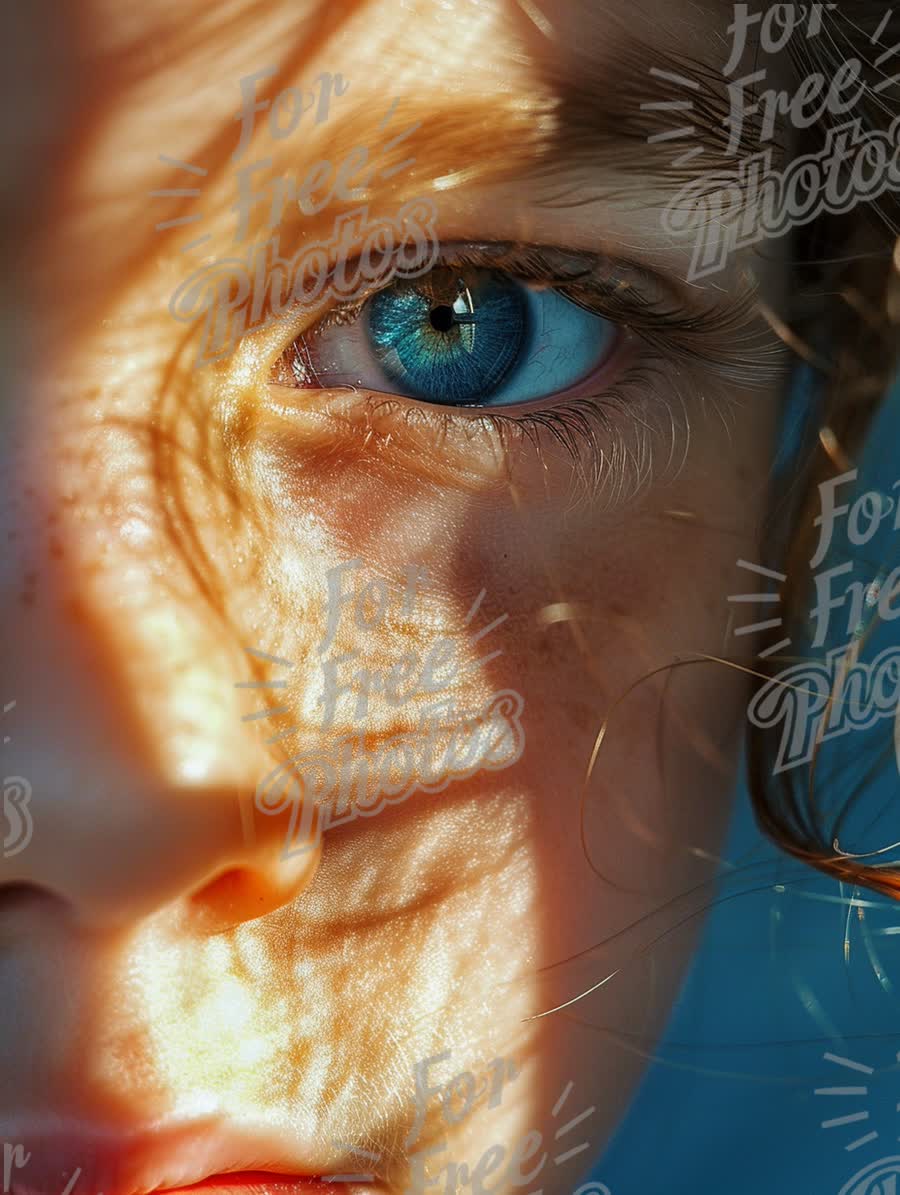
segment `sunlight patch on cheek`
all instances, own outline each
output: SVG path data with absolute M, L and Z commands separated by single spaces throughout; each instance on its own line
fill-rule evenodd
M 180 682 L 166 694 L 166 721 L 171 729 L 166 737 L 169 773 L 179 779 L 190 782 L 204 781 L 215 782 L 229 765 L 222 755 L 222 744 L 234 736 L 235 714 L 227 688 L 223 686 L 219 671 L 199 661 L 188 643 L 179 643 L 179 638 L 187 634 L 187 614 L 175 610 L 164 620 L 171 623 L 168 654 L 173 672 L 180 675 Z M 148 641 L 156 641 L 161 652 L 165 651 L 166 638 L 161 635 L 153 635 L 147 627 Z M 149 621 L 158 622 L 160 618 L 152 617 Z
M 232 944 L 215 940 L 199 946 L 195 943 L 189 952 L 172 952 L 170 944 L 148 945 L 140 960 L 140 988 L 154 1063 L 167 1089 L 185 1093 L 173 1110 L 176 1114 L 195 1114 L 199 1103 L 209 1110 L 264 1109 L 270 1104 L 272 1080 L 288 1057 L 293 1018 L 285 1000 L 261 1000 L 259 989 L 235 973 L 237 966 Z
M 133 549 L 142 548 L 149 543 L 153 535 L 152 529 L 146 520 L 137 517 L 133 517 L 128 519 L 120 526 L 119 533 L 124 543 Z
M 521 1044 L 524 1019 L 538 1010 L 532 969 L 540 943 L 539 882 L 527 795 L 511 789 L 489 799 L 440 804 L 420 819 L 400 821 L 382 835 L 375 826 L 346 850 L 337 838 L 325 854 L 339 865 L 288 915 L 210 942 L 185 941 L 175 949 L 168 932 L 149 928 L 129 973 L 135 1033 L 144 1040 L 145 1067 L 178 1116 L 257 1116 L 277 1102 L 297 1134 L 392 1141 L 411 1106 L 415 1062 L 449 1049 L 460 1069 Z M 363 931 L 357 926 L 356 909 L 369 920 Z M 401 921 L 386 915 L 397 901 Z

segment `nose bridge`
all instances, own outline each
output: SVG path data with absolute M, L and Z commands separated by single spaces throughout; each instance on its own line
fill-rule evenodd
M 78 500 L 67 500 L 65 490 L 77 480 L 74 466 L 43 473 L 3 506 L 3 533 L 13 546 L 0 573 L 0 658 L 4 664 L 0 706 L 15 702 L 2 721 L 4 787 L 0 886 L 23 883 L 55 894 L 89 922 L 137 917 L 198 890 L 229 868 L 269 868 L 276 826 L 252 817 L 254 786 L 265 765 L 253 725 L 241 722 L 243 696 L 234 686 L 245 666 L 234 634 L 199 593 L 150 499 L 145 470 L 122 468 L 122 451 L 114 467 L 104 468 L 102 454 L 81 480 Z M 7 783 L 19 777 L 27 792 Z

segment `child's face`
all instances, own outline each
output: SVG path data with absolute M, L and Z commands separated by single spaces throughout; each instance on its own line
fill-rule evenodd
M 654 272 L 648 311 L 734 302 L 744 285 L 740 254 L 715 276 L 686 286 L 692 243 L 671 243 L 659 221 L 668 189 L 638 128 L 655 83 L 638 54 L 633 92 L 582 93 L 582 109 L 623 108 L 593 139 L 564 137 L 581 70 L 620 79 L 626 39 L 721 66 L 727 56 L 726 17 L 691 4 L 559 3 L 538 8 L 491 0 L 339 5 L 92 2 L 45 38 L 66 38 L 70 69 L 42 149 L 41 212 L 18 247 L 23 271 L 6 277 L 9 369 L 2 435 L 5 539 L 2 638 L 7 769 L 32 785 L 30 843 L 1 861 L 0 928 L 4 991 L 0 1124 L 4 1140 L 27 1142 L 33 1156 L 15 1182 L 54 1195 L 79 1165 L 88 1190 L 127 1195 L 237 1170 L 301 1175 L 363 1173 L 450 1188 L 465 1163 L 475 1189 L 570 1190 L 624 1110 L 691 950 L 726 815 L 746 694 L 741 674 L 718 663 L 672 661 L 731 654 L 728 595 L 747 591 L 737 560 L 757 561 L 779 381 L 739 367 L 757 324 L 723 319 L 704 336 L 621 339 L 621 324 L 573 325 L 577 304 L 545 311 L 521 401 L 500 428 L 438 399 L 372 402 L 372 340 L 393 337 L 400 304 L 381 306 L 377 321 L 334 324 L 309 339 L 338 389 L 316 388 L 293 366 L 289 346 L 314 321 L 298 316 L 236 338 L 219 361 L 194 370 L 198 330 L 173 317 L 168 300 L 195 270 L 246 251 L 274 211 L 285 257 L 331 237 L 348 202 L 313 164 L 366 145 L 403 169 L 372 181 L 368 217 L 390 221 L 409 198 L 430 200 L 442 248 L 508 241 L 606 256 L 605 278 Z M 481 266 L 437 264 L 432 323 L 519 302 Z M 330 807 L 366 805 L 287 858 L 282 849 L 300 788 L 271 773 L 302 754 L 304 791 Z M 565 406 L 566 367 L 577 354 L 596 365 L 604 336 L 616 342 L 593 390 Z M 320 97 L 324 71 L 337 83 L 321 122 L 312 103 L 289 135 L 293 97 L 268 116 L 285 87 Z M 244 305 L 225 287 L 219 332 L 227 340 Z M 760 282 L 768 304 L 780 306 L 781 269 L 769 260 Z M 537 180 L 527 167 L 546 141 L 563 159 Z M 455 326 L 463 356 L 447 390 L 470 379 L 465 319 Z M 503 323 L 485 368 L 513 350 Z M 387 141 L 421 119 L 406 145 L 385 151 Z M 378 767 L 396 799 L 380 808 Z M 554 108 L 551 78 L 568 88 L 566 103 Z M 391 339 L 394 370 L 410 365 Z M 607 728 L 586 787 L 595 740 Z M 341 185 L 356 200 L 350 164 Z

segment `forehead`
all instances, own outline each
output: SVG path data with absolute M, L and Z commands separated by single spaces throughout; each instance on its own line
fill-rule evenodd
M 698 76 L 702 90 L 723 97 L 722 67 L 729 55 L 728 25 L 734 6 L 700 0 L 504 0 L 436 0 L 398 4 L 396 0 L 278 0 L 263 7 L 245 0 L 225 7 L 207 0 L 193 0 L 189 22 L 183 5 L 154 0 L 125 11 L 110 0 L 96 0 L 85 12 L 76 43 L 84 49 L 78 63 L 91 80 L 75 118 L 100 129 L 94 145 L 103 154 L 110 192 L 115 190 L 115 175 L 138 168 L 135 150 L 153 149 L 189 161 L 231 154 L 238 134 L 237 120 L 244 86 L 271 106 L 287 88 L 309 89 L 323 72 L 342 73 L 348 90 L 324 128 L 305 120 L 299 135 L 266 144 L 275 164 L 347 145 L 385 140 L 381 124 L 394 98 L 402 101 L 409 120 L 430 117 L 414 145 L 434 176 L 469 169 L 487 171 L 500 162 L 507 171 L 550 146 L 571 157 L 595 158 L 625 143 L 641 145 L 640 172 L 651 174 L 675 155 L 647 140 L 653 133 L 686 123 L 677 110 L 695 99 Z M 271 73 L 254 84 L 245 82 L 268 67 Z M 692 114 L 703 135 L 702 105 Z M 289 105 L 282 105 L 280 118 L 290 121 Z
M 47 254 L 48 300 L 60 284 L 60 260 L 82 261 L 89 251 L 94 285 L 111 294 L 134 259 L 168 250 L 153 222 L 186 213 L 191 201 L 149 199 L 154 190 L 198 185 L 197 180 L 164 165 L 167 158 L 198 165 L 209 172 L 201 184 L 204 221 L 213 220 L 234 201 L 233 155 L 239 142 L 243 80 L 272 67 L 255 94 L 270 107 L 254 116 L 255 142 L 243 163 L 270 157 L 273 177 L 297 172 L 318 159 L 342 160 L 356 145 L 384 145 L 384 120 L 396 98 L 402 106 L 389 131 L 417 127 L 397 156 L 415 158 L 415 165 L 394 177 L 382 198 L 393 204 L 405 187 L 412 196 L 436 184 L 458 194 L 461 211 L 476 187 L 509 182 L 537 172 L 554 186 L 564 171 L 567 185 L 583 166 L 610 192 L 623 174 L 629 191 L 647 208 L 656 178 L 671 188 L 674 151 L 669 142 L 648 142 L 654 134 L 687 124 L 676 109 L 653 107 L 697 94 L 683 83 L 701 75 L 706 93 L 719 95 L 719 104 L 695 106 L 697 138 L 707 132 L 701 116 L 721 124 L 722 66 L 728 57 L 733 6 L 701 0 L 415 0 L 272 0 L 264 6 L 251 2 L 149 0 L 136 6 L 93 0 L 79 9 L 73 28 L 54 27 L 70 43 L 70 86 L 62 91 L 49 152 L 65 162 L 54 194 L 59 211 L 49 234 L 64 242 L 65 253 Z M 267 121 L 278 95 L 293 86 L 308 94 L 323 71 L 342 75 L 348 87 L 319 126 L 306 113 L 295 134 L 273 141 Z M 112 226 L 128 231 L 113 240 L 107 233 Z M 290 105 L 282 104 L 280 118 L 289 121 Z M 223 180 L 215 195 L 212 178 Z
M 244 0 L 224 6 L 214 0 L 194 0 L 188 5 L 156 0 L 132 8 L 115 4 L 113 0 L 96 0 L 80 9 L 75 46 L 110 79 L 139 81 L 155 76 L 174 86 L 181 75 L 185 92 L 216 93 L 219 83 L 233 81 L 267 61 L 283 67 L 285 79 L 314 67 L 357 66 L 357 87 L 372 89 L 389 84 L 395 92 L 442 86 L 445 100 L 465 89 L 500 92 L 527 84 L 528 72 L 551 66 L 559 76 L 592 62 L 613 72 L 623 57 L 638 57 L 641 49 L 719 64 L 727 59 L 727 27 L 735 6 L 709 0 L 552 0 L 431 0 L 398 4 L 396 0 L 275 0 L 263 6 Z

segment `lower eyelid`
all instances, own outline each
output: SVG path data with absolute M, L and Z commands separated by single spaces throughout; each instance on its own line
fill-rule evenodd
M 476 494 L 499 486 L 504 489 L 532 463 L 542 463 L 564 443 L 566 466 L 556 471 L 553 487 L 568 491 L 575 471 L 585 475 L 595 473 L 600 460 L 621 460 L 636 450 L 623 448 L 632 435 L 649 427 L 651 409 L 660 411 L 663 434 L 672 428 L 671 405 L 658 392 L 656 375 L 640 366 L 635 339 L 624 332 L 602 371 L 561 396 L 509 408 L 443 406 L 363 388 L 301 388 L 272 382 L 268 389 L 269 407 L 281 417 L 286 436 L 295 437 L 299 452 L 318 445 L 333 452 L 343 443 L 353 456 L 365 455 L 370 464 Z
M 622 383 L 600 398 L 584 396 L 514 414 L 437 407 L 369 392 L 337 391 L 299 391 L 293 387 L 270 386 L 269 416 L 260 421 L 267 427 L 277 459 L 294 460 L 300 477 L 315 459 L 330 477 L 347 469 L 347 486 L 355 480 L 395 493 L 397 502 L 412 501 L 417 486 L 490 503 L 488 507 L 561 506 L 573 510 L 585 505 L 608 512 L 623 508 L 657 480 L 658 463 L 680 459 L 680 444 L 688 445 L 688 395 L 669 391 L 667 376 L 642 367 L 628 370 Z
M 280 443 L 280 453 L 304 455 L 321 452 L 331 461 L 350 461 L 374 475 L 380 472 L 394 484 L 417 479 L 431 486 L 449 487 L 476 495 L 508 484 L 510 462 L 495 424 L 483 414 L 467 418 L 445 409 L 365 390 L 299 390 L 296 386 L 269 385 L 264 421 L 268 434 Z

